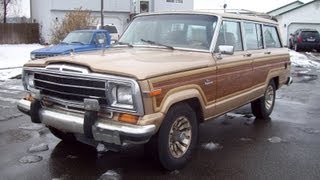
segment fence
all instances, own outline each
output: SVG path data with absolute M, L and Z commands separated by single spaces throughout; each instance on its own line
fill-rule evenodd
M 35 23 L 26 23 L 6 24 L 2 24 L 4 23 L 0 24 L 0 44 L 24 44 L 39 43 L 40 36 L 39 33 L 39 24 Z

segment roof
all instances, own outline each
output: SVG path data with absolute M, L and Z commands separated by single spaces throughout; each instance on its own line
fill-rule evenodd
M 295 10 L 306 6 L 315 2 L 320 1 L 320 0 L 314 0 L 312 1 L 311 1 L 302 5 L 295 8 L 289 10 L 281 13 L 276 16 L 283 15 L 284 14 Z
M 266 13 L 269 14 L 273 12 L 281 9 L 294 4 L 297 3 L 301 5 L 305 4 L 304 3 L 298 0 L 293 2 L 292 2 L 288 4 L 282 6 L 278 8 L 272 10 Z
M 191 14 L 206 15 L 210 15 L 217 16 L 225 18 L 234 19 L 244 20 L 261 22 L 266 23 L 273 24 L 277 24 L 277 22 L 269 19 L 256 16 L 252 16 L 234 13 L 222 13 L 218 12 L 215 10 L 194 10 L 190 11 L 175 11 L 163 12 L 145 13 L 140 14 L 135 17 L 154 15 L 168 14 L 166 15 L 175 14 Z

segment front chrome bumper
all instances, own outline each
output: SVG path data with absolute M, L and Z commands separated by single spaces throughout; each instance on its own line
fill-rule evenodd
M 92 126 L 92 134 L 94 140 L 113 144 L 120 145 L 124 142 L 137 143 L 135 144 L 143 143 L 147 142 L 156 132 L 156 125 L 135 125 L 131 124 L 123 123 L 117 121 L 102 119 L 98 118 Z M 54 109 L 45 108 L 41 108 L 38 110 L 40 121 L 45 125 L 53 127 L 62 131 L 79 134 L 84 134 L 84 114 L 68 112 Z M 26 114 L 30 115 L 31 107 L 31 102 L 27 100 L 23 99 L 19 101 L 17 106 L 20 111 Z

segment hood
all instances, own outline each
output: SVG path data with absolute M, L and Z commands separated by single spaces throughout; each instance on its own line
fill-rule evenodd
M 60 44 L 52 46 L 51 46 L 35 50 L 30 53 L 36 53 L 57 54 L 61 54 L 69 52 L 73 49 L 75 52 L 80 51 L 86 49 L 90 47 L 90 45 L 72 44 Z
M 202 68 L 214 65 L 214 61 L 210 53 L 202 52 L 195 52 L 154 48 L 111 48 L 106 50 L 103 55 L 101 51 L 97 51 L 89 53 L 66 56 L 54 57 L 46 59 L 41 59 L 28 62 L 25 66 L 29 67 L 31 66 L 44 67 L 50 64 L 62 63 L 79 65 L 88 67 L 92 72 L 118 75 L 130 77 L 140 80 L 163 75 L 184 71 Z

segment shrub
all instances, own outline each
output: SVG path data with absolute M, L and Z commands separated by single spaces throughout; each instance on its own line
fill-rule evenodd
M 60 21 L 54 20 L 53 24 L 53 28 L 51 29 L 52 37 L 51 42 L 52 44 L 56 44 L 58 43 L 65 38 L 68 33 L 75 30 L 83 29 L 89 26 L 93 25 L 96 19 L 92 17 L 91 16 L 91 12 L 88 10 L 82 10 L 82 8 L 79 8 L 65 14 L 64 18 Z

